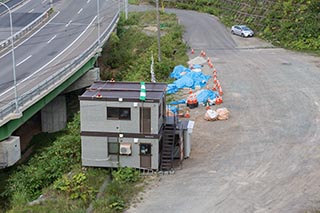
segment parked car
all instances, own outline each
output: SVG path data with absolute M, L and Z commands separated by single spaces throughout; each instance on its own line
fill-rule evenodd
M 248 27 L 245 25 L 233 25 L 231 29 L 231 33 L 234 34 L 239 35 L 243 37 L 252 37 L 254 36 L 254 32 Z

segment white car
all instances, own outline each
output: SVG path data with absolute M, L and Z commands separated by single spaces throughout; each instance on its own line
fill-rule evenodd
M 243 37 L 252 37 L 254 36 L 254 32 L 248 27 L 245 25 L 233 25 L 231 29 L 231 33 L 234 34 L 239 35 Z

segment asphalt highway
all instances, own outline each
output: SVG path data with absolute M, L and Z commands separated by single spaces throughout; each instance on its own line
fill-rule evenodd
M 55 72 L 58 68 L 71 62 L 76 57 L 97 40 L 98 36 L 96 29 L 97 24 L 97 2 L 94 0 L 62 0 L 58 1 L 54 1 L 54 14 L 51 20 L 43 27 L 15 48 L 16 76 L 17 76 L 18 88 L 20 88 L 19 95 L 32 87 L 32 85 L 36 86 L 39 81 L 53 74 L 47 72 Z M 10 93 L 12 95 L 13 78 L 12 65 L 12 59 L 11 52 L 9 52 L 0 57 L 0 65 L 1 69 L 0 76 L 0 96 Z M 118 4 L 110 0 L 100 0 L 100 13 L 101 33 L 106 27 L 116 13 L 118 8 Z M 24 4 L 21 10 L 28 10 L 32 14 L 38 14 L 40 9 L 45 9 L 48 5 L 49 0 L 38 1 L 42 6 L 32 8 L 31 5 L 35 6 L 34 1 Z M 30 85 L 28 87 L 22 86 L 26 84 Z
M 37 0 L 27 1 L 23 6 L 18 3 L 23 1 L 19 0 L 14 0 L 7 2 L 7 4 L 12 11 L 13 34 L 17 32 L 26 26 L 41 15 L 42 13 L 48 9 L 49 9 L 49 5 L 48 3 L 43 1 L 44 0 Z M 3 6 L 0 5 L 0 41 L 6 40 L 10 35 L 10 19 L 8 9 Z M 17 5 L 17 8 L 12 6 Z

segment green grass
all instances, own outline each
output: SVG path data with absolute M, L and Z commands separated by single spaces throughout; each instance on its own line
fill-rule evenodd
M 129 17 L 126 21 L 122 15 L 117 30 L 117 34 L 112 35 L 107 45 L 104 47 L 102 56 L 100 60 L 101 70 L 102 75 L 101 78 L 105 80 L 114 78 L 118 81 L 150 81 L 151 77 L 150 75 L 151 55 L 154 59 L 154 69 L 157 81 L 160 82 L 168 82 L 172 79 L 168 79 L 169 74 L 177 64 L 181 64 L 185 65 L 188 58 L 186 54 L 187 46 L 183 43 L 182 39 L 184 28 L 178 24 L 177 18 L 175 14 L 160 13 L 160 22 L 162 27 L 161 32 L 161 37 L 160 41 L 161 47 L 161 62 L 158 61 L 158 51 L 156 25 L 156 15 L 155 11 L 149 11 L 147 12 L 135 12 L 129 13 Z

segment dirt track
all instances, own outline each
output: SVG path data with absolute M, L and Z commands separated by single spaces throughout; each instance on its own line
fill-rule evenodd
M 184 162 L 183 170 L 177 171 L 175 175 L 163 176 L 155 188 L 146 192 L 141 203 L 127 212 L 216 212 L 303 212 L 319 207 L 320 193 L 320 58 L 293 52 L 278 48 L 271 48 L 270 44 L 263 42 L 256 38 L 245 39 L 233 35 L 215 18 L 208 15 L 185 11 L 175 11 L 178 15 L 181 22 L 186 27 L 185 40 L 197 52 L 189 58 L 195 57 L 203 49 L 212 60 L 215 67 L 224 92 L 223 98 L 224 102 L 220 107 L 227 107 L 231 113 L 230 119 L 226 121 L 207 122 L 203 118 L 205 109 L 200 107 L 191 111 L 191 119 L 196 121 L 193 137 L 191 157 Z M 204 73 L 212 75 L 212 70 L 205 66 Z

